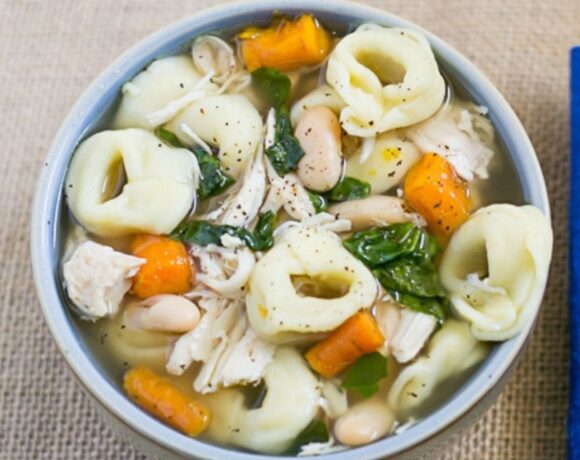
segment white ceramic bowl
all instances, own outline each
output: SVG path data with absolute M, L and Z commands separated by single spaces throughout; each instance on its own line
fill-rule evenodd
M 39 181 L 32 217 L 31 240 L 34 276 L 44 315 L 54 338 L 81 385 L 111 425 L 151 457 L 166 458 L 207 458 L 241 460 L 266 458 L 260 455 L 230 450 L 189 438 L 166 426 L 143 412 L 126 398 L 118 384 L 90 352 L 65 304 L 58 277 L 59 258 L 62 242 L 63 182 L 67 166 L 76 145 L 83 138 L 100 128 L 118 100 L 121 85 L 129 80 L 155 58 L 178 52 L 198 34 L 219 29 L 237 28 L 252 22 L 268 22 L 274 10 L 294 14 L 306 11 L 313 13 L 325 23 L 340 30 L 348 24 L 370 21 L 390 26 L 420 28 L 386 12 L 359 4 L 336 1 L 302 0 L 262 0 L 230 4 L 203 11 L 176 23 L 150 36 L 121 56 L 93 82 L 73 108 L 61 127 L 51 148 Z M 452 436 L 475 421 L 496 397 L 514 368 L 533 326 L 531 321 L 517 337 L 496 346 L 488 358 L 460 389 L 441 407 L 404 433 L 378 441 L 370 445 L 330 455 L 332 459 L 408 458 L 436 450 L 450 443 Z M 521 185 L 524 201 L 536 206 L 549 216 L 549 206 L 543 177 L 533 148 L 520 122 L 506 101 L 486 78 L 466 59 L 440 39 L 423 30 L 431 43 L 443 71 L 478 103 L 487 106 L 501 143 L 510 156 Z

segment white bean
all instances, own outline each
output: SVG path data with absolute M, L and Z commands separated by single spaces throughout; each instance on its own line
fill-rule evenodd
M 305 153 L 298 165 L 297 174 L 305 187 L 318 192 L 324 192 L 330 190 L 339 181 L 342 170 L 341 139 L 341 130 L 337 116 L 328 107 L 318 106 L 306 111 L 296 126 L 295 135 Z
M 352 406 L 348 411 L 335 422 L 334 429 L 335 436 L 338 441 L 348 446 L 358 446 L 370 443 L 384 436 L 391 430 L 394 420 L 394 414 L 386 404 L 381 400 L 379 395 Z
M 147 299 L 139 304 L 133 304 L 128 306 L 124 314 L 124 322 L 131 328 L 155 331 L 172 332 L 187 332 L 195 328 L 199 322 L 200 318 L 200 312 L 197 306 L 192 302 L 184 297 L 175 295 L 158 295 Z
M 416 225 L 423 226 L 425 223 L 421 216 L 412 212 L 406 208 L 402 199 L 392 196 L 374 195 L 364 199 L 348 201 L 334 205 L 329 208 L 329 213 L 351 221 L 353 231 L 357 231 L 376 226 L 382 226 L 393 223 L 412 222 Z

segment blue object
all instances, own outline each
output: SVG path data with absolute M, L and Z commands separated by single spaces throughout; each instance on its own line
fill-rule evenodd
M 570 384 L 568 430 L 568 458 L 571 460 L 580 458 L 580 209 L 578 205 L 580 201 L 580 47 L 576 47 L 571 50 L 570 56 L 571 66 L 570 95 L 570 186 L 569 209 L 569 232 L 570 245 L 569 264 L 570 272 L 569 276 L 570 334 Z

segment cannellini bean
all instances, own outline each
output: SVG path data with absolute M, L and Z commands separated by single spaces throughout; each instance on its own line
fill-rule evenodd
M 124 314 L 124 320 L 127 325 L 132 328 L 138 329 L 171 332 L 187 332 L 195 328 L 199 322 L 200 318 L 200 312 L 197 306 L 185 297 L 174 295 L 158 295 L 147 299 L 139 304 L 133 304 L 127 307 Z
M 337 116 L 327 107 L 317 106 L 306 111 L 296 126 L 295 135 L 303 149 L 305 154 L 298 164 L 297 174 L 305 187 L 318 192 L 324 192 L 330 190 L 339 181 L 342 170 L 341 139 L 341 131 Z
M 364 199 L 348 201 L 331 206 L 328 212 L 341 218 L 350 220 L 352 224 L 352 230 L 357 231 L 377 226 L 382 226 L 393 223 L 412 222 L 416 225 L 421 226 L 425 225 L 423 218 L 419 215 L 410 211 L 404 204 L 404 200 L 392 196 L 374 195 Z
M 370 443 L 384 436 L 391 430 L 394 420 L 394 414 L 386 404 L 377 396 L 353 405 L 348 411 L 337 420 L 334 426 L 334 433 L 337 440 L 343 444 L 350 446 L 358 446 Z

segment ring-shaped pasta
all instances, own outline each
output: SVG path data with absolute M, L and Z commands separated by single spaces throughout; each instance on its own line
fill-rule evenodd
M 235 178 L 239 178 L 248 163 L 253 157 L 262 139 L 263 122 L 259 113 L 246 97 L 238 94 L 228 94 L 206 97 L 193 103 L 170 122 L 166 128 L 175 133 L 184 144 L 189 145 L 192 140 L 182 128 L 184 124 L 204 141 L 213 146 L 219 147 L 218 157 L 226 172 Z
M 81 143 L 74 155 L 67 175 L 65 188 L 69 207 L 76 219 L 90 232 L 103 237 L 112 237 L 135 233 L 167 234 L 171 232 L 187 214 L 193 203 L 199 173 L 196 159 L 188 150 L 171 147 L 163 143 L 153 134 L 143 129 L 129 129 L 116 131 L 105 131 L 94 135 Z M 118 195 L 111 198 L 106 190 L 116 169 L 124 168 L 127 181 Z
M 430 341 L 426 351 L 422 356 L 408 366 L 404 367 L 393 383 L 389 391 L 388 398 L 389 405 L 399 417 L 414 416 L 413 412 L 420 409 L 429 399 L 440 384 L 450 377 L 460 374 L 484 359 L 488 352 L 489 347 L 473 338 L 469 331 L 469 327 L 465 324 L 453 319 L 449 319 Z
M 123 86 L 121 101 L 113 122 L 113 127 L 117 129 L 128 128 L 137 128 L 152 129 L 147 120 L 147 116 L 164 108 L 171 102 L 184 96 L 190 92 L 201 79 L 203 75 L 197 71 L 191 58 L 186 56 L 173 56 L 154 61 L 144 70 Z
M 444 100 L 445 92 L 445 83 L 427 39 L 419 33 L 409 29 L 387 28 L 376 25 L 365 24 L 339 41 L 329 58 L 326 77 L 328 84 L 334 88 L 347 105 L 341 112 L 341 125 L 346 132 L 352 135 L 368 137 L 393 129 L 412 125 L 428 118 L 438 110 Z
M 442 284 L 448 292 L 455 313 L 471 325 L 471 331 L 476 339 L 488 341 L 501 341 L 509 339 L 521 331 L 530 320 L 539 306 L 547 277 L 552 250 L 552 231 L 548 219 L 534 206 L 516 206 L 508 204 L 498 204 L 479 209 L 454 234 L 443 256 L 439 271 Z
M 278 243 L 257 262 L 249 282 L 249 292 L 246 297 L 247 312 L 251 324 L 258 335 L 264 340 L 276 343 L 291 341 L 303 334 L 322 332 L 333 330 L 358 311 L 372 306 L 377 294 L 377 283 L 369 270 L 343 247 L 340 238 L 334 233 L 319 227 L 295 227 L 290 229 L 282 240 Z M 324 285 L 334 292 L 326 298 L 299 292 L 293 281 L 304 276 L 306 281 Z
M 267 366 L 264 377 L 267 393 L 260 407 L 253 409 L 246 408 L 244 395 L 239 390 L 227 389 L 202 399 L 212 411 L 212 419 L 207 433 L 212 439 L 269 454 L 278 454 L 284 451 L 316 415 L 319 409 L 320 392 L 319 383 L 299 353 L 291 348 L 281 347 L 276 350 L 272 362 Z

